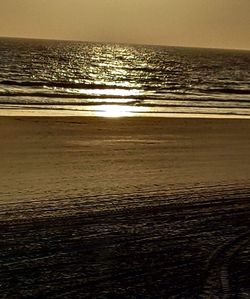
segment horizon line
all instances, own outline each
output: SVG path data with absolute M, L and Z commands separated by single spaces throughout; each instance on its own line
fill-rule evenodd
M 154 44 L 144 43 L 124 42 L 104 41 L 85 40 L 71 39 L 66 39 L 46 38 L 39 37 L 11 36 L 0 36 L 0 40 L 1 38 L 12 39 L 26 39 L 31 40 L 52 41 L 76 42 L 89 43 L 94 43 L 111 44 L 132 45 L 153 46 L 165 47 L 169 47 L 188 48 L 204 49 L 219 50 L 225 50 L 246 51 L 250 51 L 250 48 L 232 48 L 214 47 L 210 47 L 195 45 L 188 45 L 190 46 L 185 45 L 181 45 L 161 44 Z

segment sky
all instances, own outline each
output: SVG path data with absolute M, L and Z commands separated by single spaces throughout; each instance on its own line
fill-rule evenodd
M 250 0 L 0 0 L 0 36 L 58 39 L 128 43 L 165 45 L 191 46 L 221 48 L 250 49 Z

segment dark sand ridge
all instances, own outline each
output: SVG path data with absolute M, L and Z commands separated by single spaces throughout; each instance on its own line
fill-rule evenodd
M 192 298 L 220 296 L 237 293 L 244 297 L 249 293 L 246 262 L 249 258 L 249 237 L 250 143 L 250 120 L 135 118 L 124 118 L 118 119 L 66 117 L 57 118 L 21 117 L 0 117 L 1 157 L 0 209 L 1 232 L 0 279 L 2 283 L 0 293 L 13 297 L 84 298 Z

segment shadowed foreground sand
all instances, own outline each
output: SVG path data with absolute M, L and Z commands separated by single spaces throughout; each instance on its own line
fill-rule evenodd
M 248 272 L 249 262 L 250 154 L 250 120 L 135 118 L 114 119 L 94 118 L 76 118 L 0 117 L 1 154 L 0 211 L 0 297 L 7 298 L 232 298 L 249 298 L 250 294 Z

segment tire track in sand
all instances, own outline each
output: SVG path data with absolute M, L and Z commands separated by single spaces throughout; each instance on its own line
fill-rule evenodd
M 235 256 L 248 243 L 249 239 L 249 232 L 244 232 L 235 238 L 225 243 L 214 251 L 210 257 L 207 264 L 206 271 L 206 275 L 204 281 L 203 290 L 201 294 L 201 298 L 208 299 L 221 298 L 225 299 L 234 298 L 235 294 L 234 294 L 230 283 L 229 272 L 229 267 Z

